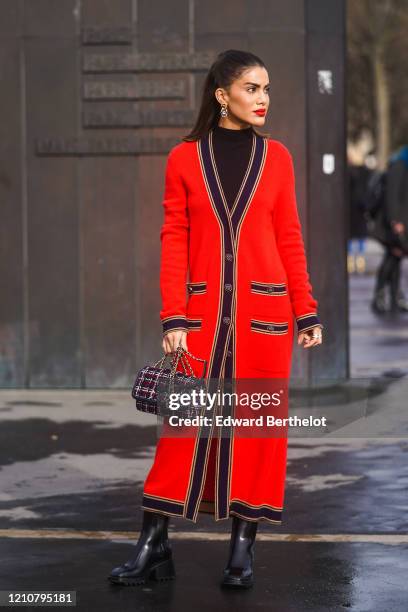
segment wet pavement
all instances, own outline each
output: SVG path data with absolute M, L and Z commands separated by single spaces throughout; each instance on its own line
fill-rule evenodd
M 128 390 L 0 390 L 0 590 L 76 590 L 78 610 L 187 610 L 274 609 L 279 612 L 311 610 L 401 611 L 407 609 L 406 578 L 408 566 L 408 376 L 408 314 L 377 318 L 369 309 L 378 251 L 370 248 L 367 274 L 350 276 L 351 366 L 354 385 L 363 389 L 364 418 L 350 417 L 333 435 L 316 438 L 291 438 L 289 444 L 287 484 L 282 526 L 260 522 L 255 550 L 255 587 L 246 593 L 224 592 L 218 585 L 228 548 L 230 520 L 215 522 L 210 515 L 199 515 L 198 523 L 171 517 L 170 524 L 177 575 L 175 582 L 129 588 L 115 587 L 105 580 L 111 568 L 129 558 L 141 523 L 140 505 L 143 482 L 154 456 L 157 431 L 154 417 L 136 412 Z M 350 408 L 331 398 L 331 407 L 345 415 Z M 407 286 L 407 271 L 403 267 L 403 285 Z
M 408 569 L 408 545 L 393 546 L 358 543 L 286 543 L 257 541 L 255 559 L 256 575 L 253 589 L 243 592 L 226 591 L 218 587 L 225 555 L 226 541 L 197 542 L 174 540 L 173 553 L 176 560 L 176 580 L 163 583 L 150 583 L 137 587 L 123 587 L 112 585 L 104 578 L 107 571 L 121 559 L 131 555 L 132 545 L 101 541 L 24 539 L 3 540 L 0 564 L 2 589 L 9 588 L 10 582 L 5 584 L 4 572 L 13 568 L 12 584 L 14 589 L 37 589 L 41 586 L 49 590 L 75 590 L 77 594 L 77 609 L 105 611 L 150 610 L 160 611 L 193 610 L 233 611 L 274 610 L 285 612 L 355 610 L 362 612 L 406 610 L 406 577 Z

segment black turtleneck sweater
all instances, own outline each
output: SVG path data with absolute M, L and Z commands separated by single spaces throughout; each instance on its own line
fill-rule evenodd
M 252 126 L 244 129 L 233 129 L 221 127 L 217 125 L 213 131 L 213 145 L 215 161 L 224 193 L 230 210 L 231 210 L 247 169 L 252 148 L 253 132 Z

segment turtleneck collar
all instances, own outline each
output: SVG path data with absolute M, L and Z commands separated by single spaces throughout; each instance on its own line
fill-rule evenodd
M 254 133 L 252 126 L 242 129 L 235 129 L 227 128 L 216 125 L 214 128 L 214 135 L 223 139 L 228 140 L 237 141 L 246 140 L 252 138 L 252 134 Z

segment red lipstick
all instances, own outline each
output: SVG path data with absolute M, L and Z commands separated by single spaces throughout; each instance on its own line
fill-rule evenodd
M 253 112 L 259 116 L 265 116 L 266 112 L 266 110 L 264 109 L 260 109 Z

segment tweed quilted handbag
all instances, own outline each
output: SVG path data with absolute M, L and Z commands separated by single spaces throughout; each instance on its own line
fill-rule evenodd
M 131 395 L 135 400 L 137 410 L 163 416 L 169 416 L 172 412 L 169 406 L 170 393 L 188 393 L 195 389 L 198 393 L 201 389 L 205 390 L 205 377 L 207 361 L 193 355 L 182 347 L 178 346 L 174 354 L 166 354 L 153 365 L 147 365 L 139 371 L 134 382 Z M 203 407 L 192 402 L 181 405 L 178 411 L 185 417 L 193 417 L 199 415 Z M 202 376 L 196 378 L 186 355 L 204 363 Z M 173 355 L 170 367 L 164 367 L 166 358 Z M 182 365 L 184 372 L 176 371 L 179 360 Z

